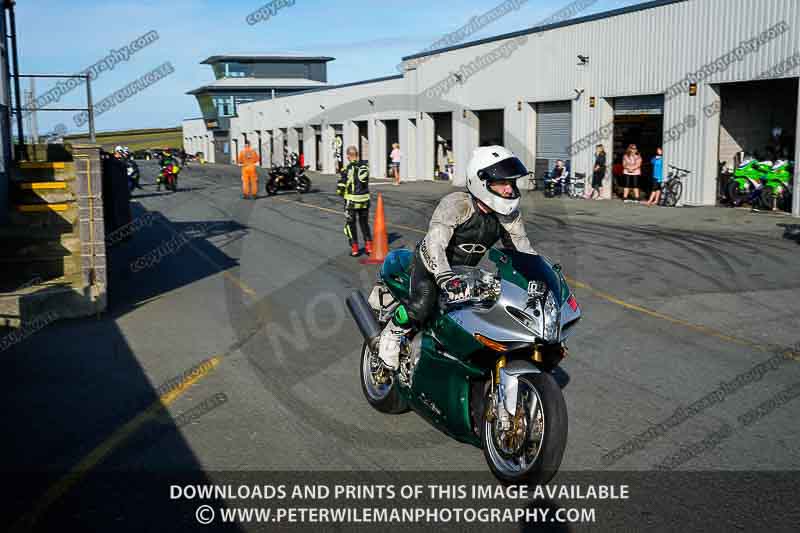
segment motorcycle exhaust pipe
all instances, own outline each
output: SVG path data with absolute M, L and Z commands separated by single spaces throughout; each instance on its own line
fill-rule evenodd
M 376 351 L 381 332 L 380 327 L 375 317 L 372 309 L 368 303 L 362 292 L 359 290 L 354 292 L 346 298 L 346 303 L 349 310 L 361 333 L 371 350 Z

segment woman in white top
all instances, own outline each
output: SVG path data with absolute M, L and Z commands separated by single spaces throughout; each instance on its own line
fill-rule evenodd
M 391 166 L 394 177 L 394 185 L 400 185 L 400 174 L 399 170 L 401 157 L 400 146 L 397 142 L 392 145 L 393 150 L 392 150 L 390 155 L 391 161 Z

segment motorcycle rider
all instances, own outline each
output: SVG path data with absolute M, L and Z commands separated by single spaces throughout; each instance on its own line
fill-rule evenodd
M 170 149 L 167 149 L 162 152 L 160 160 L 160 166 L 161 170 L 169 167 L 169 171 L 173 174 L 176 180 L 181 168 L 172 154 Z M 157 179 L 157 191 L 161 191 L 162 179 L 162 172 L 159 172 Z
M 340 178 L 337 184 L 337 194 L 344 197 L 346 218 L 344 233 L 348 238 L 351 248 L 351 257 L 357 257 L 360 253 L 358 244 L 356 220 L 360 224 L 365 243 L 365 253 L 370 256 L 372 252 L 372 238 L 368 220 L 370 203 L 369 184 L 369 169 L 367 164 L 360 159 L 358 149 L 354 146 L 349 146 L 346 151 L 349 164 L 342 170 Z
M 441 199 L 432 216 L 427 234 L 416 246 L 412 264 L 409 297 L 406 303 L 399 306 L 381 334 L 379 345 L 379 357 L 386 366 L 394 370 L 399 367 L 399 352 L 403 336 L 422 327 L 436 304 L 440 289 L 450 301 L 460 298 L 466 289 L 464 281 L 450 269 L 454 265 L 476 266 L 488 249 L 501 239 L 505 246 L 521 252 L 537 255 L 527 236 L 522 216 L 518 208 L 520 195 L 516 180 L 529 174 L 524 165 L 511 151 L 501 146 L 483 146 L 474 151 L 467 169 L 467 192 L 453 192 Z
M 122 157 L 126 164 L 127 168 L 131 169 L 128 174 L 129 178 L 129 187 L 131 191 L 138 188 L 144 190 L 140 183 L 140 172 L 138 166 L 133 157 L 128 147 L 129 146 L 122 146 Z

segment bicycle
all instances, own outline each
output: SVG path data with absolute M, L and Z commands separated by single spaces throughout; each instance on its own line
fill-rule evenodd
M 662 188 L 662 193 L 659 205 L 667 207 L 675 207 L 681 197 L 683 185 L 681 180 L 689 175 L 691 171 L 671 165 L 667 165 L 670 169 L 667 179 Z

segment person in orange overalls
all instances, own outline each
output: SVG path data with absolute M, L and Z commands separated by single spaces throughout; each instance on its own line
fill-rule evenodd
M 260 161 L 258 153 L 250 147 L 250 141 L 245 141 L 243 150 L 238 155 L 238 162 L 242 167 L 242 175 L 243 199 L 256 199 L 258 180 L 256 166 Z

